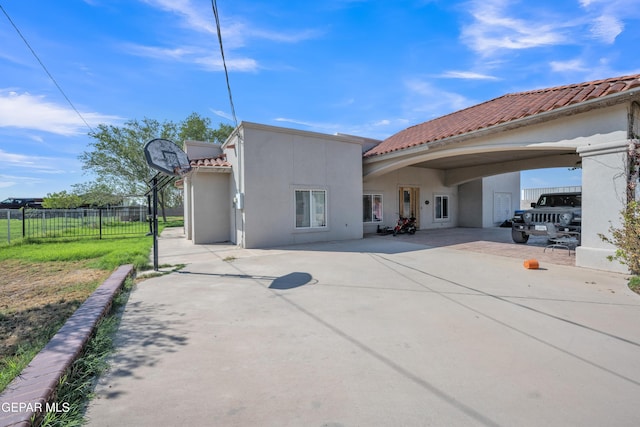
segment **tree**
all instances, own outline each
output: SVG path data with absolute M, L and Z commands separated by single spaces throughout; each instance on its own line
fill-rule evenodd
M 106 183 L 97 181 L 86 183 L 73 185 L 73 192 L 81 198 L 83 206 L 103 207 L 106 206 L 116 206 L 121 204 L 123 200 L 123 195 L 114 192 L 112 188 Z
M 44 208 L 57 209 L 69 209 L 76 208 L 82 204 L 82 200 L 78 195 L 69 193 L 65 191 L 54 193 L 49 193 L 43 200 L 42 205 Z
M 144 144 L 150 140 L 157 138 L 168 139 L 181 146 L 185 139 L 190 139 L 220 143 L 224 142 L 233 129 L 229 125 L 220 124 L 218 129 L 212 129 L 210 119 L 202 117 L 196 113 L 193 113 L 180 123 L 169 121 L 160 122 L 154 119 L 145 118 L 139 121 L 134 119 L 126 122 L 122 127 L 102 124 L 98 126 L 98 130 L 88 135 L 95 140 L 90 144 L 91 150 L 82 153 L 79 157 L 83 164 L 83 169 L 94 172 L 98 176 L 98 180 L 112 189 L 112 193 L 131 195 L 141 195 L 146 193 L 149 188 L 148 183 L 153 177 L 156 172 L 147 165 L 143 151 Z M 160 203 L 164 217 L 165 201 L 171 191 L 177 191 L 168 185 L 160 194 Z

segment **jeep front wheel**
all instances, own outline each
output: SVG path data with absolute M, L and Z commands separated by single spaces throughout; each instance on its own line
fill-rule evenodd
M 528 239 L 529 239 L 529 235 L 523 232 L 512 229 L 512 238 L 515 243 L 523 244 L 527 243 Z

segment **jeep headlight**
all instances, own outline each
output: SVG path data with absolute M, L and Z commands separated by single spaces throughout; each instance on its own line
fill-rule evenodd
M 532 218 L 532 213 L 530 212 L 525 212 L 523 215 L 524 222 L 527 223 L 531 222 Z
M 560 224 L 564 226 L 566 226 L 570 224 L 573 218 L 573 214 L 568 212 L 566 213 L 561 214 L 560 219 Z

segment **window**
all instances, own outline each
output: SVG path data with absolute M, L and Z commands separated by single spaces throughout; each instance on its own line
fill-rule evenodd
M 326 227 L 326 190 L 295 190 L 296 228 L 319 228 Z
M 445 195 L 435 195 L 435 220 L 445 220 L 449 219 L 449 197 Z
M 383 212 L 382 205 L 382 194 L 368 194 L 363 196 L 363 222 L 381 222 L 383 217 L 382 212 Z

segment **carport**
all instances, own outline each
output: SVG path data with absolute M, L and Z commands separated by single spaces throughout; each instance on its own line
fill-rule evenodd
M 620 214 L 627 202 L 627 184 L 635 185 L 637 177 L 634 173 L 640 109 L 640 75 L 632 75 L 507 95 L 403 130 L 365 153 L 363 172 L 365 181 L 408 167 L 435 170 L 443 174 L 445 186 L 456 186 L 484 177 L 525 170 L 556 167 L 582 167 L 583 204 L 582 245 L 577 250 L 576 265 L 592 268 L 624 272 L 625 267 L 607 260 L 607 256 L 615 254 L 614 247 L 602 241 L 599 234 L 607 234 L 610 227 L 620 227 Z

